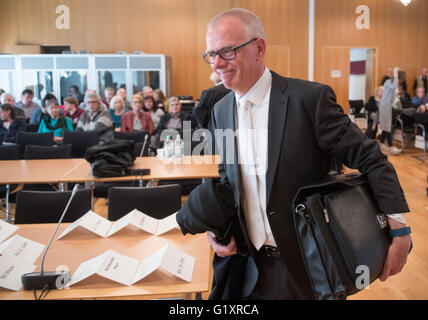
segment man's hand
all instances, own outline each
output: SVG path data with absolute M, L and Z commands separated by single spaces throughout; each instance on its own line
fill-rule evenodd
M 411 240 L 410 235 L 399 237 L 394 237 L 392 243 L 389 248 L 382 273 L 379 278 L 381 281 L 385 281 L 390 276 L 397 274 L 401 271 L 405 264 L 407 260 L 407 256 L 410 250 Z M 401 228 L 406 226 L 392 219 L 388 218 L 389 224 L 391 229 L 396 229 Z
M 210 232 L 207 232 L 208 238 L 216 254 L 220 257 L 225 257 L 237 254 L 238 250 L 237 249 L 237 245 L 234 236 L 231 237 L 231 240 L 228 245 L 224 246 L 220 244 L 216 241 L 216 237 L 214 233 Z

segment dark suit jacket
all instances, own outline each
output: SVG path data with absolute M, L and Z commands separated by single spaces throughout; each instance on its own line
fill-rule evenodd
M 195 117 L 202 128 L 209 129 L 210 123 L 210 119 L 213 107 L 219 101 L 226 95 L 231 91 L 229 89 L 225 88 L 223 84 L 220 84 L 203 91 L 199 100 L 198 105 L 193 111 Z
M 16 142 L 17 135 L 19 131 L 25 131 L 26 126 L 25 121 L 25 119 L 19 118 L 18 118 L 11 122 L 11 123 L 8 130 L 3 126 L 3 120 L 0 120 L 0 132 L 3 133 L 3 141 L 8 142 Z
M 294 226 L 292 206 L 293 198 L 299 188 L 325 178 L 329 168 L 329 159 L 334 157 L 348 167 L 357 169 L 367 176 L 381 211 L 386 214 L 391 213 L 403 213 L 409 210 L 395 171 L 392 165 L 382 153 L 376 141 L 368 139 L 357 126 L 353 124 L 337 103 L 333 90 L 328 86 L 318 83 L 282 77 L 272 71 L 272 85 L 268 121 L 268 166 L 266 174 L 266 211 L 273 235 L 291 275 L 300 291 L 294 294 L 296 299 L 314 299 L 309 279 L 301 255 Z M 255 249 L 249 240 L 244 215 L 241 209 L 241 185 L 240 170 L 236 160 L 237 156 L 236 143 L 234 147 L 234 164 L 224 163 L 227 158 L 226 138 L 221 153 L 223 163 L 218 166 L 222 180 L 231 184 L 237 206 L 240 225 L 244 241 L 237 244 L 244 260 L 246 252 L 250 254 L 246 266 L 247 273 L 244 283 L 246 293 L 250 293 L 257 280 L 258 272 Z M 213 108 L 212 120 L 214 129 L 235 129 L 235 112 L 236 106 L 234 94 L 232 91 Z M 233 264 L 237 258 L 223 258 L 216 257 L 213 263 L 214 271 L 221 275 L 228 260 Z M 234 279 L 224 277 L 228 282 Z M 215 137 L 218 143 L 220 137 Z

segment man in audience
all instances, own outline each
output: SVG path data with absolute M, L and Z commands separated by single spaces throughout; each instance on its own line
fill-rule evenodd
M 104 93 L 105 97 L 103 101 L 103 103 L 107 106 L 109 106 L 111 101 L 115 94 L 115 92 L 114 88 L 110 87 L 106 87 Z
M 8 104 L 12 106 L 15 110 L 16 118 L 19 119 L 25 119 L 25 114 L 23 110 L 15 106 L 15 101 L 13 95 L 10 93 L 3 93 L 1 96 L 1 104 Z
M 424 88 L 426 94 L 428 91 L 428 73 L 427 68 L 422 68 L 419 76 L 415 79 L 413 87 L 416 96 L 417 87 L 418 88 Z
M 412 105 L 416 108 L 418 108 L 425 105 L 428 101 L 428 97 L 425 94 L 425 89 L 421 87 L 420 87 L 416 89 L 416 96 L 412 98 Z
M 80 91 L 79 87 L 75 85 L 74 85 L 69 88 L 69 92 L 68 95 L 76 98 L 77 100 L 78 98 L 79 103 L 82 103 L 84 101 L 84 97 L 82 93 Z
M 149 96 L 154 97 L 154 92 L 153 88 L 152 88 L 149 86 L 144 86 L 143 91 L 143 97 L 147 97 Z
M 125 110 L 127 111 L 131 109 L 131 106 L 128 100 L 127 99 L 127 93 L 125 88 L 119 88 L 116 94 L 122 98 L 125 103 Z
M 80 118 L 80 117 L 84 112 L 84 110 L 79 107 L 79 102 L 76 98 L 69 96 L 71 97 L 66 97 L 64 101 L 64 105 L 66 112 L 66 116 L 69 117 L 72 123 L 74 128 L 76 127 Z
M 40 124 L 43 114 L 46 114 L 47 112 L 46 102 L 53 99 L 57 100 L 56 96 L 55 95 L 51 93 L 47 93 L 43 99 L 42 98 L 42 103 L 41 108 L 35 110 L 33 113 L 30 123 L 33 124 Z M 59 110 L 59 111 L 61 115 L 65 115 L 65 113 L 61 107 Z
M 224 97 L 230 90 L 224 87 L 219 76 L 215 71 L 211 75 L 210 79 L 214 82 L 214 86 L 202 92 L 196 108 L 193 109 L 193 113 L 202 128 L 207 128 L 205 129 L 211 130 L 210 120 L 211 116 L 211 112 L 214 105 Z
M 87 95 L 93 94 L 97 94 L 96 90 L 91 89 L 87 89 L 85 92 L 85 96 L 84 101 L 80 104 L 80 108 L 86 111 L 87 109 L 88 111 L 88 106 L 86 102 L 87 98 Z M 101 108 L 107 110 L 109 106 L 107 105 L 102 101 L 101 102 Z
M 107 110 L 102 107 L 103 105 L 99 96 L 95 93 L 86 93 L 85 96 L 85 103 L 87 104 L 88 108 L 81 116 L 78 123 L 76 127 L 76 131 L 98 131 L 100 134 L 100 141 L 105 142 L 113 138 L 113 125 L 110 114 Z
M 25 115 L 25 119 L 29 122 L 35 110 L 40 108 L 40 106 L 36 103 L 32 101 L 34 96 L 33 90 L 29 89 L 24 89 L 21 96 L 21 101 L 19 101 L 16 105 L 16 107 L 21 109 L 23 110 Z

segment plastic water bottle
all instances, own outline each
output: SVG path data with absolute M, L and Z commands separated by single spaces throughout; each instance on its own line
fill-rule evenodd
M 184 154 L 184 143 L 179 134 L 178 133 L 174 142 L 174 156 L 177 158 L 182 158 Z
M 172 138 L 171 136 L 167 136 L 165 141 L 164 144 L 164 158 L 169 159 L 173 157 L 174 148 Z

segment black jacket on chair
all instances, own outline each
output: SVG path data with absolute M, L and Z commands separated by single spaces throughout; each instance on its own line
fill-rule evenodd
M 301 255 L 294 224 L 292 205 L 293 199 L 298 189 L 327 177 L 329 166 L 329 160 L 333 157 L 348 167 L 357 169 L 367 177 L 381 211 L 385 214 L 409 212 L 409 209 L 393 166 L 382 153 L 377 142 L 366 137 L 357 126 L 353 124 L 337 103 L 335 94 L 329 86 L 318 83 L 282 77 L 272 71 L 272 84 L 269 103 L 266 187 L 266 212 L 273 236 L 289 272 L 299 290 L 293 298 L 298 299 L 314 299 L 309 278 Z M 222 181 L 231 185 L 234 195 L 240 228 L 243 235 L 243 243 L 238 243 L 238 247 L 246 247 L 250 255 L 246 261 L 245 292 L 250 293 L 257 282 L 259 263 L 255 250 L 249 239 L 244 213 L 241 209 L 242 189 L 235 136 L 233 148 L 227 148 L 227 143 L 223 143 L 223 147 L 220 153 L 222 159 L 234 159 L 234 163 L 221 163 L 218 168 Z M 235 113 L 236 107 L 235 96 L 232 91 L 214 106 L 212 120 L 214 129 L 235 129 Z M 214 261 L 218 266 L 223 262 L 225 271 L 239 254 L 231 257 L 223 258 L 216 256 Z M 228 156 L 228 151 L 235 153 Z

